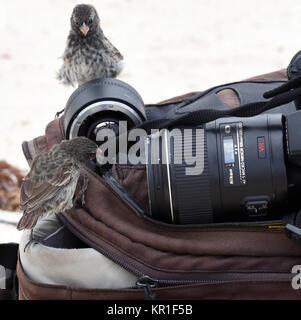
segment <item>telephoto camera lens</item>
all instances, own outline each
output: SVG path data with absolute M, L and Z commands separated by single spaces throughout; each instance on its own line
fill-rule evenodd
M 71 139 L 80 136 L 85 136 L 98 143 L 98 135 L 102 129 L 112 129 L 118 136 L 119 130 L 119 123 L 123 121 L 127 126 L 127 130 L 141 123 L 146 120 L 146 116 L 144 103 L 141 97 L 136 90 L 126 83 L 117 79 L 105 78 L 101 78 L 90 81 L 79 87 L 71 96 L 67 102 L 64 113 L 64 127 L 66 139 Z
M 165 130 L 160 134 L 149 136 L 147 143 L 147 171 L 150 211 L 149 215 L 154 219 L 172 224 L 205 224 L 231 222 L 268 221 L 280 219 L 287 210 L 289 198 L 300 190 L 301 139 L 295 138 L 294 132 L 298 131 L 301 121 L 301 113 L 297 112 L 287 118 L 280 114 L 265 114 L 250 118 L 223 118 L 207 124 L 202 127 L 192 128 L 184 127 L 171 130 Z

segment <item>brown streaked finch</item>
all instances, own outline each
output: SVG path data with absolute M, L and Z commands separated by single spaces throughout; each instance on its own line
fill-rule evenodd
M 53 146 L 49 151 L 39 154 L 33 161 L 30 171 L 23 180 L 20 193 L 20 208 L 24 211 L 23 215 L 18 224 L 17 230 L 29 229 L 33 230 L 40 216 L 58 213 L 72 208 L 79 195 L 82 195 L 82 202 L 84 205 L 84 193 L 87 188 L 88 181 L 84 175 L 84 182 L 81 190 L 74 200 L 74 196 L 81 170 L 87 162 L 95 157 L 97 148 L 97 144 L 85 137 L 78 137 L 71 140 L 65 140 L 60 143 Z M 31 231 L 31 237 L 33 241 L 32 232 Z

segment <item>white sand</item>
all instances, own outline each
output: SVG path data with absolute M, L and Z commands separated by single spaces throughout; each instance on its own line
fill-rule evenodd
M 20 232 L 16 229 L 16 225 L 18 221 L 21 216 L 19 213 L 8 212 L 4 211 L 0 211 L 0 243 L 17 242 L 19 242 L 21 236 L 21 232 Z
M 300 31 L 301 27 L 300 15 L 301 9 L 301 2 L 297 0 L 230 0 L 226 1 L 218 0 L 105 0 L 97 1 L 91 0 L 99 12 L 102 22 L 102 26 L 107 36 L 126 58 L 126 68 L 120 79 L 128 82 L 138 90 L 147 103 L 159 101 L 185 92 L 206 89 L 215 85 L 238 80 L 251 76 L 276 70 L 287 66 L 294 54 L 301 49 Z M 56 112 L 62 109 L 73 90 L 59 85 L 54 76 L 61 63 L 59 58 L 63 52 L 69 28 L 69 19 L 73 6 L 82 1 L 62 0 L 8 0 L 1 0 L 0 11 L 0 103 L 1 107 L 0 146 L 0 157 L 21 168 L 28 168 L 21 150 L 21 142 L 42 134 L 47 123 L 52 120 Z M 0 242 L 7 239 L 0 228 Z M 11 240 L 17 238 L 12 233 Z

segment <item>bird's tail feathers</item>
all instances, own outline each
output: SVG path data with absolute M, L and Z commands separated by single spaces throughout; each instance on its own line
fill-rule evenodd
M 23 216 L 21 218 L 18 223 L 17 228 L 17 229 L 21 231 L 21 230 L 26 229 L 33 229 L 35 226 L 37 222 L 40 215 L 41 214 L 34 213 L 30 213 L 24 212 Z

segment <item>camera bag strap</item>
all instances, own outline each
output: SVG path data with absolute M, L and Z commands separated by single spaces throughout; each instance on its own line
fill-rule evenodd
M 147 121 L 136 127 L 146 130 L 149 135 L 152 129 L 163 129 L 177 126 L 194 125 L 200 125 L 205 124 L 223 117 L 252 117 L 296 100 L 301 97 L 301 77 L 299 77 L 288 81 L 279 87 L 263 94 L 263 98 L 273 98 L 268 101 L 260 101 L 246 104 L 236 108 L 225 110 L 219 110 L 212 106 L 212 108 L 198 110 L 178 117 L 174 119 L 169 119 L 167 118 L 151 120 Z

